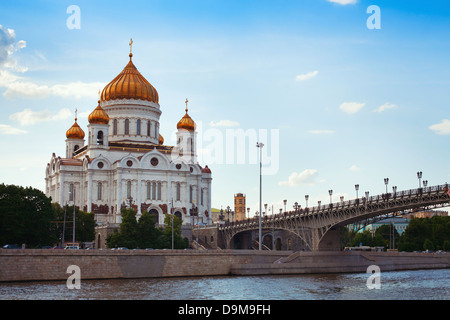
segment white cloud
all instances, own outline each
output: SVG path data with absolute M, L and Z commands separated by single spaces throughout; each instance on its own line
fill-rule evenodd
M 342 5 L 356 4 L 359 1 L 357 0 L 326 0 L 329 2 L 336 3 Z
M 365 103 L 349 102 L 343 102 L 339 107 L 340 110 L 348 114 L 353 114 L 357 112 L 362 109 L 365 105 Z
M 357 172 L 361 170 L 361 168 L 357 167 L 359 166 L 353 165 L 349 168 L 350 171 Z
M 67 84 L 57 84 L 52 86 L 35 83 L 23 77 L 20 77 L 7 70 L 23 73 L 29 70 L 25 67 L 20 65 L 14 57 L 14 53 L 26 47 L 26 41 L 20 40 L 16 42 L 14 29 L 3 28 L 0 24 L 0 87 L 7 88 L 3 95 L 8 98 L 37 98 L 42 99 L 51 96 L 56 96 L 64 98 L 74 98 L 79 99 L 85 97 L 92 98 L 96 98 L 98 90 L 106 84 L 97 82 L 93 83 L 75 82 Z
M 318 72 L 316 69 L 315 71 L 309 72 L 305 74 L 301 74 L 296 76 L 295 79 L 297 81 L 302 81 L 310 79 L 314 77 L 318 74 Z
M 0 134 L 10 135 L 21 134 L 27 133 L 28 132 L 20 129 L 15 128 L 9 125 L 6 125 L 0 124 Z
M 211 121 L 209 125 L 212 127 L 234 127 L 239 126 L 239 123 L 234 121 L 226 120 L 221 120 L 217 122 Z
M 450 135 L 450 122 L 448 119 L 444 119 L 441 123 L 431 125 L 430 127 L 429 125 L 429 129 L 433 131 L 437 134 L 442 135 Z
M 0 80 L 0 83 L 7 88 L 3 95 L 8 98 L 28 98 L 39 99 L 46 98 L 50 96 L 56 96 L 64 98 L 73 98 L 80 99 L 84 97 L 91 98 L 97 98 L 99 88 L 103 88 L 105 84 L 97 82 L 95 83 L 91 83 L 75 82 L 67 84 L 59 84 L 51 86 L 44 85 L 40 85 L 27 81 L 18 81 L 16 80 L 6 84 L 5 81 Z
M 380 113 L 382 112 L 389 109 L 397 108 L 398 106 L 394 104 L 388 103 L 386 103 L 382 105 L 373 111 L 376 112 Z
M 309 130 L 308 132 L 312 134 L 320 135 L 321 134 L 332 134 L 336 132 L 333 130 Z
M 29 125 L 33 125 L 41 122 L 52 121 L 57 121 L 64 120 L 72 116 L 72 114 L 69 109 L 66 108 L 61 110 L 56 114 L 54 115 L 48 110 L 46 110 L 35 112 L 29 109 L 24 110 L 13 114 L 9 117 L 12 120 L 17 121 L 23 126 Z
M 305 185 L 314 185 L 321 182 L 325 181 L 323 180 L 317 181 L 318 175 L 318 171 L 314 169 L 307 169 L 300 173 L 294 172 L 292 172 L 287 181 L 281 181 L 278 183 L 280 186 L 284 186 L 284 185 L 292 187 L 296 186 Z

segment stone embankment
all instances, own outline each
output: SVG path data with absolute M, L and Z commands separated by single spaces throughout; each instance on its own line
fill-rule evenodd
M 382 271 L 414 269 L 450 268 L 450 254 L 411 253 L 347 252 L 309 252 L 273 251 L 235 250 L 209 250 L 205 251 L 195 250 L 66 250 L 26 249 L 22 250 L 0 249 L 0 282 L 13 281 L 67 280 L 71 273 L 67 273 L 67 268 L 72 265 L 79 266 L 81 274 L 81 279 L 115 279 L 138 278 L 204 276 L 291 274 L 365 272 L 370 265 L 378 265 Z

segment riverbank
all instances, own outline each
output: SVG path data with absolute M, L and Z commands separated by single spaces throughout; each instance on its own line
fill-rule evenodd
M 81 279 L 121 279 L 175 277 L 206 276 L 286 274 L 366 272 L 368 265 L 378 265 L 382 271 L 389 271 L 423 269 L 435 269 L 450 268 L 450 254 L 379 252 L 311 252 L 271 251 L 237 250 L 209 250 L 205 251 L 191 250 L 64 250 L 32 249 L 16 250 L 0 249 L 0 282 L 11 281 L 31 281 L 66 280 L 72 274 L 67 272 L 67 268 L 72 265 L 79 266 L 81 274 Z

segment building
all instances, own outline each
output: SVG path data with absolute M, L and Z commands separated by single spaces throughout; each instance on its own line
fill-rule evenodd
M 234 213 L 235 211 L 235 217 L 236 221 L 240 221 L 246 219 L 246 197 L 245 195 L 241 193 L 238 193 L 234 195 L 234 202 L 235 208 Z
M 378 228 L 384 225 L 386 225 L 393 226 L 399 235 L 400 235 L 405 231 L 409 224 L 409 219 L 402 217 L 390 217 L 385 219 L 379 220 L 371 225 L 371 231 L 374 235 Z
M 103 88 L 98 103 L 88 118 L 87 135 L 78 124 L 76 115 L 74 124 L 66 131 L 66 156 L 53 154 L 46 168 L 45 181 L 46 185 L 45 193 L 61 205 L 74 204 L 82 210 L 95 213 L 95 218 L 98 224 L 116 224 L 121 222 L 120 210 L 125 207 L 135 208 L 138 217 L 146 210 L 154 216 L 158 224 L 164 224 L 164 214 L 172 212 L 182 220 L 183 224 L 211 223 L 211 190 L 212 174 L 207 165 L 203 167 L 197 162 L 196 141 L 196 124 L 188 113 L 188 100 L 186 99 L 185 113 L 177 125 L 177 142 L 175 146 L 166 146 L 160 131 L 160 117 L 162 113 L 157 90 L 142 76 L 133 63 L 130 43 L 129 63 L 115 78 Z
M 422 210 L 420 211 L 413 212 L 407 216 L 410 218 L 412 217 L 417 218 L 430 218 L 434 216 L 448 216 L 448 212 L 443 210 Z

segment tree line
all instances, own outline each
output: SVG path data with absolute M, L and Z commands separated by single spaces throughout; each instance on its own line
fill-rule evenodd
M 188 239 L 182 237 L 181 229 L 182 221 L 176 216 L 165 214 L 164 227 L 156 227 L 155 218 L 146 211 L 142 213 L 139 219 L 136 218 L 136 210 L 129 208 L 121 210 L 122 220 L 120 225 L 120 229 L 106 239 L 107 246 L 110 248 L 124 247 L 130 249 L 142 248 L 140 249 L 150 248 L 155 249 L 172 248 L 172 225 L 173 225 L 173 231 L 174 249 L 183 249 L 188 247 L 189 243 Z
M 368 230 L 362 232 L 348 231 L 345 227 L 341 233 L 341 244 L 343 247 L 350 246 L 358 246 L 361 244 L 365 246 L 382 246 L 386 248 L 394 248 L 400 251 L 408 251 L 439 250 L 450 251 L 450 216 L 434 216 L 430 218 L 412 218 L 404 232 L 400 235 L 391 225 L 384 225 L 380 227 L 373 233 Z
M 73 216 L 75 210 L 75 230 L 76 241 L 81 242 L 89 242 L 94 239 L 95 229 L 95 223 L 94 214 L 81 211 L 77 207 L 69 206 L 61 207 L 59 204 L 51 202 L 51 198 L 47 197 L 42 191 L 31 187 L 25 187 L 10 185 L 0 184 L 0 245 L 11 244 L 15 244 L 19 246 L 25 244 L 26 248 L 40 248 L 46 246 L 54 246 L 63 242 L 62 236 L 64 235 L 66 242 L 72 242 Z

